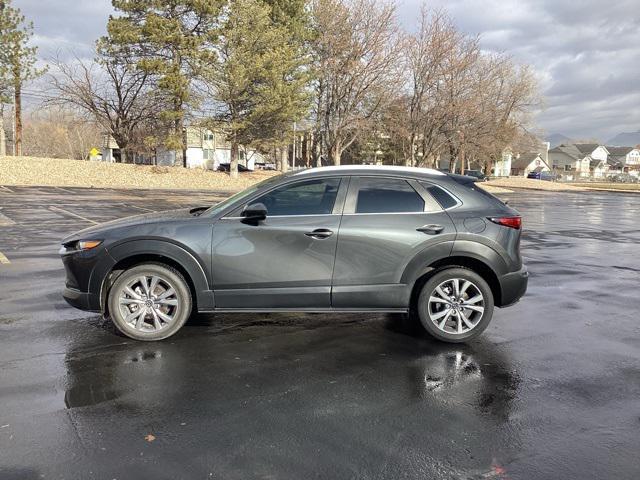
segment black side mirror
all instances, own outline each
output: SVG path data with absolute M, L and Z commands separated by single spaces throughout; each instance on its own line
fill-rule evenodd
M 267 210 L 266 206 L 262 203 L 255 203 L 257 204 L 252 204 L 245 207 L 241 214 L 242 217 L 244 217 L 242 221 L 244 223 L 249 223 L 254 224 L 258 222 L 266 219 L 267 215 Z

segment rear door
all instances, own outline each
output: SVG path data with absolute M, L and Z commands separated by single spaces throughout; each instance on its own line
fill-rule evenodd
M 251 309 L 298 308 L 322 309 L 330 307 L 330 292 L 339 224 L 347 186 L 339 177 L 330 177 L 297 181 L 276 188 L 256 198 L 251 199 L 249 203 L 263 203 L 267 208 L 267 219 L 256 224 L 245 223 L 238 210 L 216 222 L 213 230 L 212 259 L 215 304 L 216 308 Z
M 455 240 L 456 230 L 449 216 L 423 185 L 414 180 L 408 180 L 400 177 L 362 176 L 351 179 L 339 232 L 332 286 L 332 307 L 337 308 L 405 308 L 408 303 L 407 286 L 402 283 L 402 275 L 410 261 L 425 249 L 436 244 Z

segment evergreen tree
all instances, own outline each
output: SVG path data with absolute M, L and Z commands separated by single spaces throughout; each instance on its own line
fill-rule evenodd
M 295 42 L 291 41 L 291 32 L 284 26 L 278 24 L 271 19 L 272 10 L 266 3 L 258 0 L 235 0 L 228 2 L 224 9 L 216 47 L 210 54 L 209 67 L 204 78 L 210 87 L 215 101 L 215 112 L 211 119 L 212 127 L 223 128 L 231 145 L 231 163 L 230 174 L 236 177 L 240 144 L 265 147 L 286 144 L 285 134 L 292 123 L 307 111 L 308 100 L 305 90 L 307 76 Z
M 33 34 L 33 23 L 25 21 L 25 18 L 17 8 L 11 6 L 10 0 L 0 0 L 0 53 L 0 103 L 7 103 L 9 95 L 13 93 L 15 122 L 14 154 L 18 156 L 22 155 L 22 105 L 21 98 L 22 86 L 25 82 L 36 78 L 44 73 L 45 69 L 35 68 L 37 47 L 27 45 Z
M 193 81 L 199 75 L 204 54 L 213 38 L 212 34 L 220 9 L 220 2 L 216 0 L 112 0 L 113 7 L 121 14 L 115 17 L 110 17 L 107 28 L 108 36 L 102 43 L 109 43 L 112 48 L 122 48 L 135 59 L 139 68 L 156 78 L 158 88 L 166 95 L 170 106 L 162 114 L 163 120 L 171 122 L 173 126 L 172 132 L 166 140 L 167 148 L 174 149 L 182 152 L 183 165 L 186 166 L 186 147 L 183 133 L 186 109 L 197 103 L 192 91 Z

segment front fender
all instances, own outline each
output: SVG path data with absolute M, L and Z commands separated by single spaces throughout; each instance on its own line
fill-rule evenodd
M 107 248 L 107 254 L 103 261 L 95 267 L 90 279 L 90 292 L 103 293 L 104 283 L 116 264 L 129 258 L 141 255 L 150 255 L 168 258 L 182 267 L 189 277 L 193 285 L 199 310 L 209 310 L 213 308 L 213 293 L 209 287 L 209 282 L 203 267 L 191 253 L 181 246 L 168 241 L 148 239 L 142 239 L 123 242 Z

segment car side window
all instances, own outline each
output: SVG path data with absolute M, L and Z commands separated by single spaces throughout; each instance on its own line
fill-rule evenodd
M 442 208 L 445 209 L 451 208 L 457 205 L 458 201 L 451 195 L 445 190 L 438 186 L 424 182 L 420 182 L 431 196 L 435 198 Z
M 413 188 L 408 182 L 402 179 L 390 178 L 363 177 L 358 180 L 358 186 L 356 196 L 356 200 L 355 213 L 397 213 L 424 212 L 425 208 L 425 203 L 423 199 Z
M 263 203 L 266 207 L 269 216 L 285 216 L 331 214 L 333 210 L 340 182 L 340 178 L 326 178 L 299 182 L 282 186 L 271 191 L 252 201 L 251 203 Z

